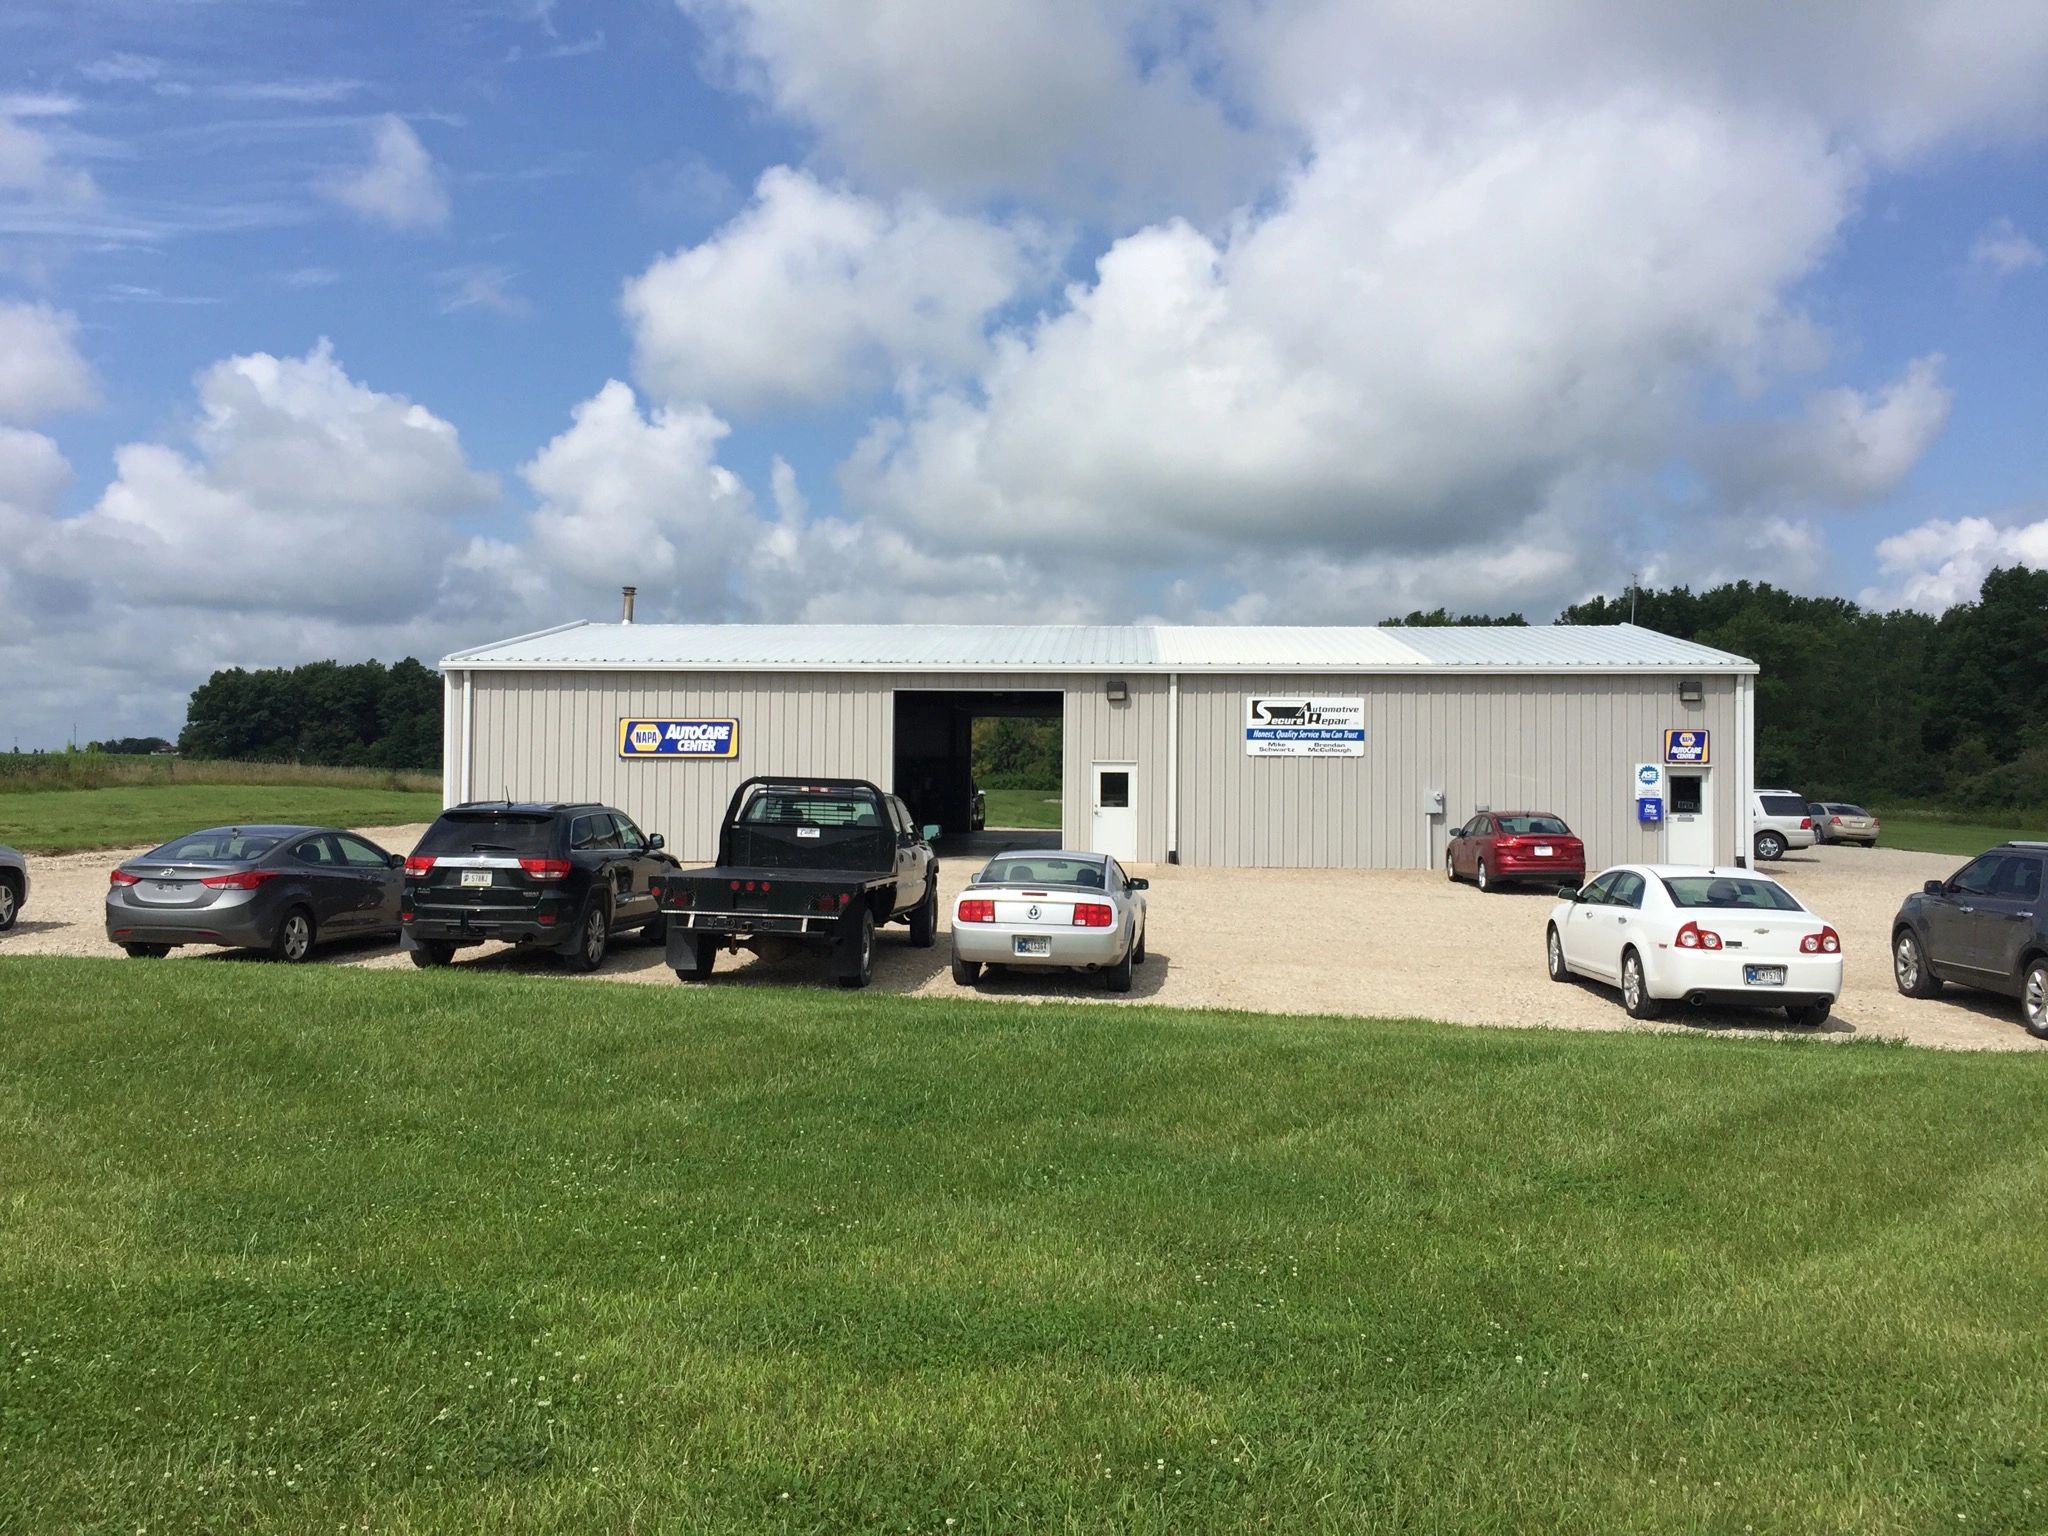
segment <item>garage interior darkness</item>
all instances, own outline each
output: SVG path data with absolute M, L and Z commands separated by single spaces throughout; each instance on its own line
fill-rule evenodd
M 974 781 L 972 734 L 976 718 L 1017 718 L 1062 721 L 1065 697 L 1061 691 L 955 691 L 897 690 L 894 702 L 894 787 L 921 823 L 937 823 L 948 837 L 964 834 L 969 830 L 969 804 Z

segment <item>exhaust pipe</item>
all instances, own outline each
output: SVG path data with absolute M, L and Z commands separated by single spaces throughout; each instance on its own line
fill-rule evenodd
M 637 588 L 632 585 L 624 585 L 622 589 L 622 623 L 628 625 L 635 623 L 635 607 Z

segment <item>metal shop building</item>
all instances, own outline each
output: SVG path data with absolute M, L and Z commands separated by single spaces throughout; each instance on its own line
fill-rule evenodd
M 1499 628 L 633 624 L 575 623 L 445 657 L 445 798 L 594 799 L 618 806 L 686 859 L 709 859 L 726 798 L 744 777 L 766 773 L 864 777 L 902 794 L 920 820 L 964 831 L 971 783 L 970 728 L 977 717 L 1024 716 L 1061 722 L 1063 840 L 1130 860 L 1228 866 L 1428 867 L 1442 862 L 1446 837 L 1478 810 L 1543 810 L 1562 815 L 1587 842 L 1590 861 L 1727 862 L 1748 855 L 1756 664 L 1632 625 Z

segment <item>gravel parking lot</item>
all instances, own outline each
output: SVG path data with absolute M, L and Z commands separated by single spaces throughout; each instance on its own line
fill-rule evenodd
M 1423 871 L 1231 870 L 1133 866 L 1152 880 L 1148 951 L 1128 1000 L 1250 1011 L 1424 1017 L 1477 1025 L 1766 1032 L 1784 1028 L 1782 1014 L 1696 1009 L 1655 1025 L 1628 1021 L 1613 991 L 1587 983 L 1553 985 L 1543 969 L 1543 931 L 1554 898 L 1548 891 L 1486 894 Z M 1953 856 L 1833 847 L 1797 852 L 1770 869 L 1844 935 L 1846 991 L 1822 1034 L 1835 1039 L 1878 1038 L 1960 1049 L 2043 1049 L 2023 1032 L 2012 1002 L 1950 988 L 1938 1001 L 1913 1001 L 1897 994 L 1889 971 L 1888 925 L 1905 893 L 1965 862 Z M 0 954 L 53 953 L 125 958 L 104 939 L 101 911 L 108 871 L 129 853 L 105 852 L 38 859 L 31 902 L 14 931 L 0 936 Z M 887 929 L 877 947 L 874 987 L 890 993 L 967 996 L 950 981 L 945 934 L 931 951 L 912 949 L 902 928 Z M 988 977 L 971 995 L 987 998 L 1109 1000 L 1090 977 L 1011 974 Z M 724 956 L 714 985 L 826 984 L 817 955 L 770 962 Z M 665 985 L 685 994 L 658 950 L 629 938 L 619 943 L 596 979 Z M 546 974 L 556 969 L 552 958 L 491 946 L 464 954 L 459 964 Z M 322 964 L 410 967 L 395 947 L 320 950 Z M 979 859 L 952 858 L 942 869 L 943 895 L 956 894 Z M 424 827 L 364 829 L 386 847 L 409 850 Z M 193 948 L 178 952 L 174 963 L 238 963 L 242 957 Z

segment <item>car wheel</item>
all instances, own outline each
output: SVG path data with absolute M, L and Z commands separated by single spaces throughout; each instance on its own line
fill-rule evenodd
M 130 958 L 143 959 L 162 959 L 168 955 L 170 946 L 161 944 L 148 944 L 129 944 L 122 946 Z
M 1458 878 L 1455 867 L 1453 854 L 1447 849 L 1444 865 L 1446 876 L 1449 881 L 1456 883 Z
M 1105 989 L 1113 993 L 1127 993 L 1131 990 L 1133 978 L 1133 958 L 1135 945 L 1127 948 L 1119 962 L 1104 969 L 1102 973 Z
M 911 915 L 909 926 L 911 944 L 918 948 L 931 948 L 935 941 L 938 919 L 938 902 L 936 878 L 935 874 L 928 879 L 924 897 Z
M 1893 955 L 1895 983 L 1902 994 L 1917 998 L 1932 998 L 1940 992 L 1943 983 L 1928 966 L 1922 946 L 1916 934 L 1909 928 L 1901 928 L 1894 937 Z
M 2022 980 L 2021 1005 L 2023 1023 L 2029 1034 L 2038 1039 L 2048 1040 L 2048 958 L 2037 957 L 2027 967 Z
M 1132 959 L 1134 964 L 1143 965 L 1147 960 L 1147 932 L 1141 929 Z
M 416 967 L 425 968 L 445 967 L 453 962 L 455 946 L 447 942 L 430 941 L 417 941 L 417 947 L 409 951 L 412 962 Z
M 579 920 L 577 945 L 567 961 L 573 969 L 586 973 L 597 971 L 604 959 L 609 941 L 610 916 L 604 901 L 595 898 L 587 903 Z
M 951 962 L 952 978 L 956 985 L 964 987 L 974 987 L 980 979 L 982 967 L 979 962 L 963 960 L 956 957 Z
M 1492 892 L 1495 888 L 1490 881 L 1486 861 L 1482 858 L 1475 863 L 1475 883 L 1480 892 Z
M 651 946 L 662 947 L 666 945 L 668 920 L 666 914 L 658 914 L 644 925 L 641 931 L 641 938 Z
M 1567 982 L 1571 974 L 1563 952 L 1561 938 L 1555 926 L 1551 925 L 1547 930 L 1546 951 L 1549 978 L 1555 982 Z
M 1660 1017 L 1662 1010 L 1660 1003 L 1649 994 L 1641 961 L 1636 951 L 1632 947 L 1623 953 L 1621 987 L 1623 1003 L 1628 1016 L 1641 1021 Z
M 1814 1028 L 1824 1024 L 1831 1012 L 1831 1000 L 1824 999 L 1814 1003 L 1798 1005 L 1788 1005 L 1785 1011 L 1792 1025 L 1804 1028 Z
M 311 955 L 317 936 L 316 924 L 311 913 L 302 907 L 293 907 L 284 914 L 273 937 L 271 951 L 273 958 L 288 963 L 302 963 Z
M 875 926 L 872 911 L 862 910 L 857 933 L 852 942 L 857 945 L 857 971 L 851 975 L 842 975 L 837 979 L 843 989 L 858 989 L 867 987 L 871 981 Z
M 1783 837 L 1774 831 L 1764 831 L 1757 834 L 1754 840 L 1754 851 L 1757 858 L 1764 861 L 1775 861 L 1782 858 L 1786 847 Z
M 19 893 L 12 878 L 0 877 L 0 931 L 6 931 L 15 925 L 19 910 Z

